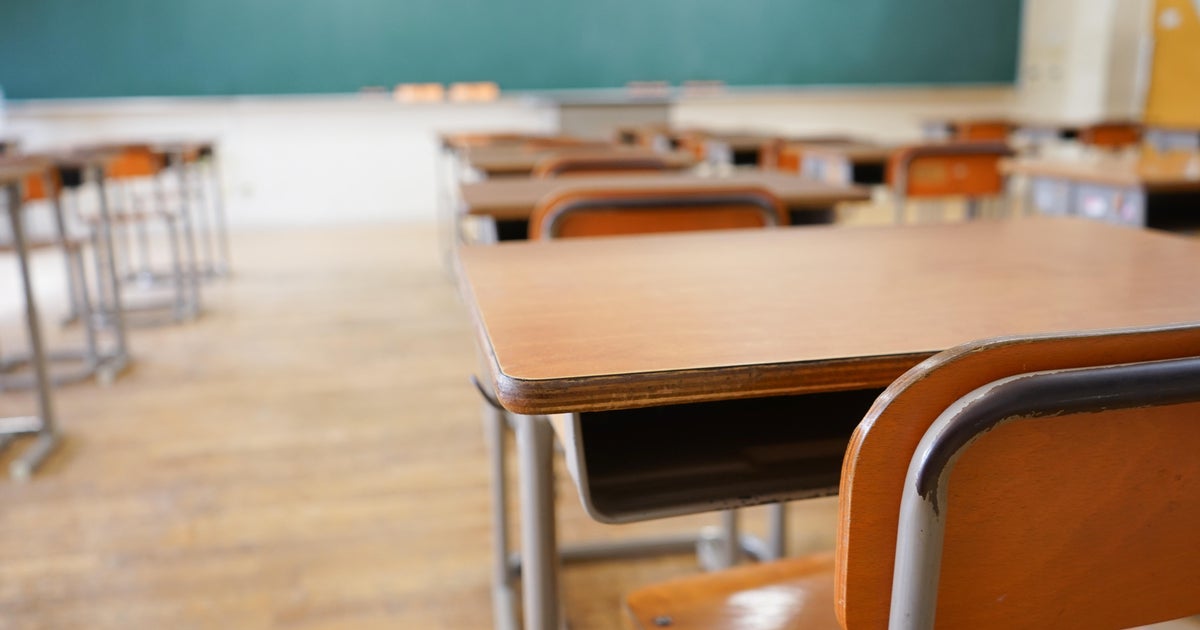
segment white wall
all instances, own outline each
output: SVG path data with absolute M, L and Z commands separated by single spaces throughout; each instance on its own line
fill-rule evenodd
M 922 124 L 930 119 L 972 116 L 1001 116 L 1010 113 L 1017 102 L 1015 89 L 1008 87 L 952 87 L 946 88 L 842 88 L 802 89 L 733 96 L 685 99 L 674 107 L 672 122 L 677 125 L 730 130 L 764 130 L 794 135 L 840 133 L 897 142 L 920 139 Z
M 230 223 L 234 228 L 345 222 L 425 220 L 434 217 L 436 186 L 436 135 L 439 131 L 498 130 L 551 131 L 556 123 L 556 111 L 549 105 L 528 99 L 506 99 L 490 104 L 402 105 L 379 97 L 335 96 L 331 97 L 145 99 L 16 103 L 9 106 L 6 133 L 20 138 L 25 149 L 33 150 L 109 140 L 213 138 L 219 142 Z

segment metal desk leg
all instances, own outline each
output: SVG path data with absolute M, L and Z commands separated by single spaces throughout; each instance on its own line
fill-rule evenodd
M 221 175 L 215 150 L 208 156 L 207 169 L 213 190 L 210 198 L 213 203 L 214 221 L 220 261 L 218 271 L 219 275 L 227 275 L 232 272 L 228 229 L 223 186 L 221 180 Z
M 113 244 L 112 221 L 103 165 L 92 167 L 92 174 L 98 190 L 100 222 L 100 235 L 99 242 L 95 243 L 97 261 L 97 281 L 100 310 L 111 327 L 115 344 L 114 354 L 120 357 L 128 357 L 127 341 L 119 275 L 117 269 Z M 102 258 L 100 255 L 100 248 L 105 252 Z
M 499 630 L 516 630 L 518 626 L 514 586 L 518 572 L 510 567 L 509 554 L 509 535 L 507 505 L 508 495 L 507 489 L 505 444 L 506 414 L 486 400 L 482 403 L 487 447 L 490 452 L 492 507 L 493 561 L 493 627 Z
M 208 211 L 210 205 L 206 197 L 203 179 L 200 174 L 200 166 L 198 161 L 180 166 L 191 170 L 192 190 L 188 192 L 194 197 L 196 210 L 196 224 L 198 237 L 202 242 L 203 251 L 201 269 L 205 277 L 215 277 L 220 275 L 219 264 L 216 258 L 214 243 L 216 237 L 214 228 L 211 224 Z
M 188 269 L 186 275 L 190 297 L 190 313 L 193 318 L 200 314 L 200 276 L 202 272 L 197 254 L 196 239 L 192 222 L 192 205 L 188 199 L 189 182 L 186 168 L 183 167 L 183 156 L 179 153 L 178 158 L 179 169 L 180 207 L 180 220 Z
M 29 338 L 31 361 L 37 388 L 38 417 L 32 423 L 29 418 L 7 418 L 5 423 L 0 426 L 0 432 L 9 435 L 16 434 L 37 433 L 36 443 L 11 463 L 10 473 L 16 479 L 27 479 L 54 449 L 58 441 L 55 431 L 55 420 L 41 337 L 40 323 L 31 282 L 27 249 L 22 225 L 20 187 L 14 184 L 7 187 L 7 208 L 13 240 L 16 250 L 24 293 L 26 322 Z
M 520 474 L 522 579 L 524 626 L 525 630 L 545 630 L 562 627 L 559 609 L 557 572 L 559 562 L 555 526 L 553 464 L 553 431 L 548 421 L 543 417 L 515 415 Z

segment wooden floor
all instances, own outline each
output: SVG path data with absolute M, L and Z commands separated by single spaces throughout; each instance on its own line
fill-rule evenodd
M 491 624 L 487 471 L 477 397 L 466 380 L 475 364 L 473 343 L 461 304 L 438 259 L 432 225 L 359 227 L 242 234 L 235 239 L 237 277 L 207 290 L 208 315 L 191 325 L 133 331 L 136 367 L 108 389 L 90 383 L 63 388 L 57 398 L 66 445 L 30 483 L 0 482 L 0 629 L 28 629 L 484 628 Z M 619 596 L 635 586 L 696 570 L 692 557 L 577 565 L 565 570 L 565 601 L 573 630 L 620 627 Z M 712 515 L 619 528 L 596 524 L 583 515 L 573 490 L 564 485 L 560 493 L 562 538 L 572 541 L 687 529 L 713 524 Z M 832 547 L 836 502 L 821 500 L 793 505 L 792 548 L 801 551 Z M 2 393 L 0 414 L 25 412 L 31 401 L 24 394 Z M 13 340 L 16 323 L 10 316 L 0 333 Z M 761 527 L 761 512 L 749 518 L 751 528 Z

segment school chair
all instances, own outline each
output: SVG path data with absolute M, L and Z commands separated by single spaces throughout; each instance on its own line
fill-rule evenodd
M 780 200 L 766 190 L 743 187 L 730 187 L 726 189 L 687 190 L 673 189 L 652 190 L 634 188 L 622 190 L 571 190 L 549 196 L 537 205 L 531 215 L 529 226 L 531 240 L 589 236 L 605 236 L 707 230 L 768 227 L 786 224 L 786 210 Z
M 156 147 L 163 155 L 165 167 L 161 176 L 175 182 L 173 199 L 181 214 L 187 214 L 187 221 L 192 227 L 196 250 L 196 267 L 202 279 L 213 279 L 229 275 L 231 268 L 224 200 L 218 173 L 215 144 L 210 141 L 190 142 L 168 143 Z
M 111 350 L 101 349 L 102 329 L 94 310 L 85 261 L 85 249 L 90 237 L 67 221 L 62 205 L 63 180 L 61 168 L 50 166 L 43 171 L 25 178 L 22 189 L 22 203 L 25 208 L 25 249 L 30 252 L 58 248 L 64 257 L 68 298 L 74 319 L 80 322 L 83 335 L 82 347 L 46 351 L 43 356 L 48 364 L 66 364 L 74 367 L 49 372 L 50 382 L 56 385 L 80 382 L 94 377 L 101 384 L 111 383 L 127 364 L 128 357 L 123 344 L 123 331 L 112 331 L 116 340 Z M 31 376 L 17 373 L 31 368 L 32 357 L 30 353 L 0 353 L 0 388 L 23 389 L 37 385 Z M 49 211 L 54 226 L 48 230 L 34 228 L 31 205 L 44 205 Z M 14 235 L 10 233 L 0 243 L 0 252 L 12 254 L 17 253 Z M 97 284 L 108 281 L 102 266 L 98 265 L 94 268 Z M 106 329 L 120 324 L 113 322 Z
M 655 155 L 636 152 L 606 152 L 566 152 L 550 154 L 539 160 L 532 170 L 532 178 L 550 178 L 564 176 L 651 173 L 659 173 L 669 170 L 670 166 L 663 158 Z
M 966 344 L 931 357 L 899 378 L 881 395 L 853 434 L 843 465 L 835 552 L 683 578 L 634 591 L 625 601 L 633 627 L 686 629 L 947 628 L 1126 628 L 1176 619 L 1200 613 L 1200 584 L 1193 577 L 1200 552 L 1193 539 L 1200 520 L 1200 423 L 1200 325 L 1190 325 L 998 338 Z
M 1103 149 L 1117 150 L 1140 144 L 1142 137 L 1142 129 L 1140 124 L 1128 122 L 1103 122 L 1081 127 L 1078 134 L 1079 142 L 1087 146 Z
M 118 259 L 123 262 L 120 278 L 132 280 L 135 286 L 151 289 L 163 282 L 172 296 L 166 301 L 151 301 L 138 307 L 126 306 L 127 314 L 138 314 L 140 319 L 130 321 L 130 325 L 156 325 L 187 321 L 198 316 L 201 310 L 200 281 L 201 272 L 191 214 L 184 205 L 188 189 L 182 178 L 175 191 L 174 205 L 169 203 L 167 187 L 168 158 L 166 153 L 147 144 L 120 145 L 120 153 L 107 167 L 106 177 L 113 197 L 111 219 L 117 239 Z M 169 271 L 162 273 L 153 268 L 151 227 L 160 225 L 164 228 L 169 259 Z M 99 239 L 102 217 L 88 213 L 84 218 L 91 227 L 94 239 Z M 113 308 L 100 295 L 101 313 L 109 313 Z M 130 241 L 137 238 L 138 254 L 135 259 Z
M 804 145 L 834 145 L 855 143 L 856 139 L 848 135 L 832 134 L 828 135 L 805 136 L 800 138 L 781 138 L 764 142 L 760 152 L 759 168 L 798 173 L 802 170 Z
M 980 141 L 993 142 L 1007 142 L 1014 126 L 1011 121 L 1003 119 L 978 119 L 955 123 L 953 139 L 960 142 L 976 142 Z
M 787 210 L 779 199 L 763 189 L 731 186 L 723 189 L 692 190 L 676 189 L 575 190 L 549 196 L 534 209 L 530 222 L 530 239 L 547 239 L 741 228 L 762 228 L 785 224 Z M 763 559 L 780 558 L 784 552 L 785 511 L 782 505 L 772 505 L 769 517 L 771 530 L 766 542 L 739 535 L 736 511 L 723 512 L 719 533 L 582 544 L 563 548 L 559 555 L 564 562 L 696 551 L 703 566 L 720 569 L 736 562 L 743 553 Z M 488 387 L 475 378 L 474 383 L 487 402 L 485 425 L 492 470 L 494 564 L 493 568 L 494 596 L 497 619 L 513 618 L 512 588 L 520 573 L 520 554 L 509 551 L 505 437 L 518 417 L 503 410 Z M 527 419 L 538 422 L 550 422 L 561 437 L 560 417 L 541 416 Z M 555 514 L 537 514 L 538 518 L 553 519 Z M 576 473 L 568 458 L 568 468 L 573 477 Z M 553 454 L 548 451 L 540 455 L 549 458 Z
M 987 142 L 958 142 L 954 143 L 918 145 L 902 148 L 894 153 L 888 163 L 887 178 L 894 197 L 894 217 L 897 224 L 904 223 L 906 215 L 906 203 L 911 199 L 963 199 L 967 202 L 967 218 L 975 218 L 979 213 L 979 200 L 1003 196 L 1005 189 L 1005 180 L 999 169 L 1000 161 L 1015 154 L 1007 144 Z
M 205 270 L 208 275 L 218 277 L 227 276 L 232 273 L 232 263 L 224 189 L 221 178 L 220 157 L 216 141 L 207 140 L 197 144 L 197 155 L 192 167 L 198 171 L 194 179 L 200 205 L 210 210 L 212 217 L 212 223 L 209 234 L 216 247 L 216 252 L 210 252 L 208 257 L 209 263 Z

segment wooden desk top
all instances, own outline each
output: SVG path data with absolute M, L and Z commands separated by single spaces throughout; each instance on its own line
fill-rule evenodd
M 804 156 L 832 156 L 849 160 L 852 164 L 886 164 L 898 148 L 894 146 L 867 142 L 857 142 L 835 143 L 798 143 Z
M 606 151 L 610 151 L 624 155 L 650 155 L 663 158 L 671 168 L 684 169 L 694 166 L 697 159 L 689 152 L 678 151 L 663 153 L 657 153 L 645 148 L 600 143 L 578 145 L 577 147 L 562 147 L 533 150 L 520 146 L 507 145 L 483 146 L 468 149 L 464 154 L 465 160 L 473 167 L 491 176 L 513 175 L 520 176 L 528 176 L 539 162 L 548 156 L 576 152 L 585 152 L 589 154 Z
M 933 117 L 925 118 L 922 122 L 923 125 L 940 125 L 955 126 L 985 123 L 1007 123 L 1015 125 L 1018 123 L 1011 115 L 1005 114 L 978 114 L 976 115 L 967 115 L 943 117 Z
M 1200 155 L 1183 152 L 1161 154 L 1146 153 L 1140 156 L 1116 156 L 1106 155 L 1075 160 L 1056 158 L 1033 158 L 1002 161 L 1001 168 L 1005 173 L 1086 182 L 1110 186 L 1142 187 L 1149 192 L 1200 192 Z
M 86 147 L 82 148 L 74 148 L 58 149 L 36 154 L 38 156 L 58 167 L 79 168 L 94 165 L 104 165 L 119 157 L 121 152 L 118 147 Z
M 763 144 L 778 141 L 781 136 L 763 133 L 745 132 L 732 132 L 728 133 L 718 132 L 701 132 L 705 139 L 719 142 L 727 145 L 732 151 L 747 151 L 760 149 Z
M 21 182 L 26 178 L 48 168 L 50 163 L 43 158 L 32 156 L 6 156 L 0 158 L 0 186 L 7 186 Z
M 678 187 L 692 189 L 709 186 L 716 188 L 733 185 L 762 186 L 780 198 L 791 209 L 826 209 L 840 202 L 869 200 L 870 190 L 859 186 L 837 185 L 803 179 L 796 174 L 773 171 L 740 170 L 723 177 L 707 177 L 683 173 L 672 173 L 645 175 L 584 176 L 541 179 L 517 178 L 501 178 L 461 186 L 462 197 L 470 215 L 492 215 L 495 219 L 514 220 L 527 220 L 535 205 L 545 196 L 571 189 L 619 188 L 624 189 Z
M 868 228 L 813 227 L 517 243 L 462 248 L 459 261 L 465 299 L 472 313 L 500 400 L 513 412 L 532 413 L 597 410 L 883 386 L 929 355 L 967 341 L 1005 335 L 1200 321 L 1200 300 L 1194 270 L 1200 267 L 1200 240 L 1078 219 L 1041 217 L 1008 221 Z

